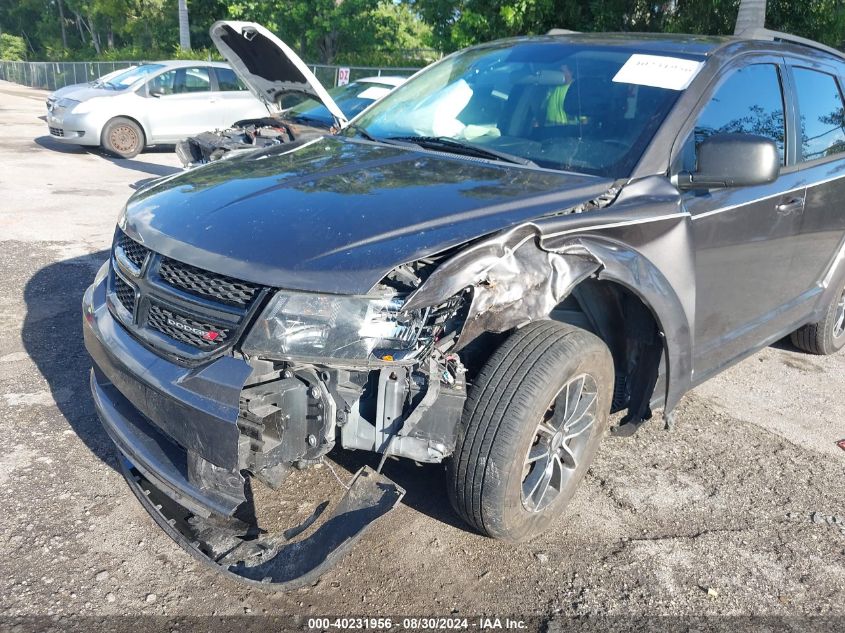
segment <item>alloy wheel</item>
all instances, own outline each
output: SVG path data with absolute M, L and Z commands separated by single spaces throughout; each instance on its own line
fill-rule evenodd
M 533 441 L 523 465 L 522 500 L 524 508 L 530 512 L 540 512 L 549 506 L 563 490 L 566 483 L 576 472 L 590 435 L 589 431 L 596 421 L 598 393 L 595 379 L 590 374 L 582 374 L 573 378 L 564 385 L 552 401 L 536 429 Z
M 838 302 L 835 313 L 835 317 L 833 329 L 833 336 L 837 339 L 845 333 L 845 289 Z

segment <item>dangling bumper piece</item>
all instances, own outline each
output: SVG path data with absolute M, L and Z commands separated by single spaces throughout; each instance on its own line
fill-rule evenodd
M 247 484 L 247 503 L 232 517 L 213 516 L 206 518 L 194 514 L 157 489 L 146 477 L 127 460 L 122 459 L 122 471 L 133 493 L 162 529 L 197 560 L 236 580 L 277 590 L 287 591 L 313 584 L 324 573 L 339 562 L 372 524 L 396 506 L 406 492 L 389 479 L 366 466 L 360 470 L 330 517 L 308 536 L 298 541 L 292 540 L 311 528 L 327 505 L 322 503 L 303 524 L 276 535 L 263 534 L 255 521 L 251 495 Z

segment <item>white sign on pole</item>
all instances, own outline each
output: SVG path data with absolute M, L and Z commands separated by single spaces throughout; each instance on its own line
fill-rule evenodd
M 346 67 L 338 68 L 337 85 L 340 86 L 345 85 L 349 83 L 350 75 L 350 68 Z

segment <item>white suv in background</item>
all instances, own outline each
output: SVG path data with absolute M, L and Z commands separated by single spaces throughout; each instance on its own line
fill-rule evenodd
M 141 65 L 94 87 L 85 86 L 66 94 L 55 102 L 46 115 L 51 136 L 58 141 L 87 146 L 101 146 L 110 153 L 125 158 L 134 157 L 147 146 L 159 144 L 172 144 L 188 136 L 210 129 L 228 127 L 234 120 L 267 116 L 266 106 L 253 96 L 226 63 L 190 61 L 166 61 Z

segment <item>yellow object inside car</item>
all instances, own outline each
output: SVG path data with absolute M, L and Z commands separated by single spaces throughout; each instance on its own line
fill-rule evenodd
M 571 82 L 556 87 L 549 95 L 546 105 L 546 124 L 559 125 L 563 125 L 569 123 L 569 118 L 564 108 L 564 102 L 567 93 L 571 85 Z

